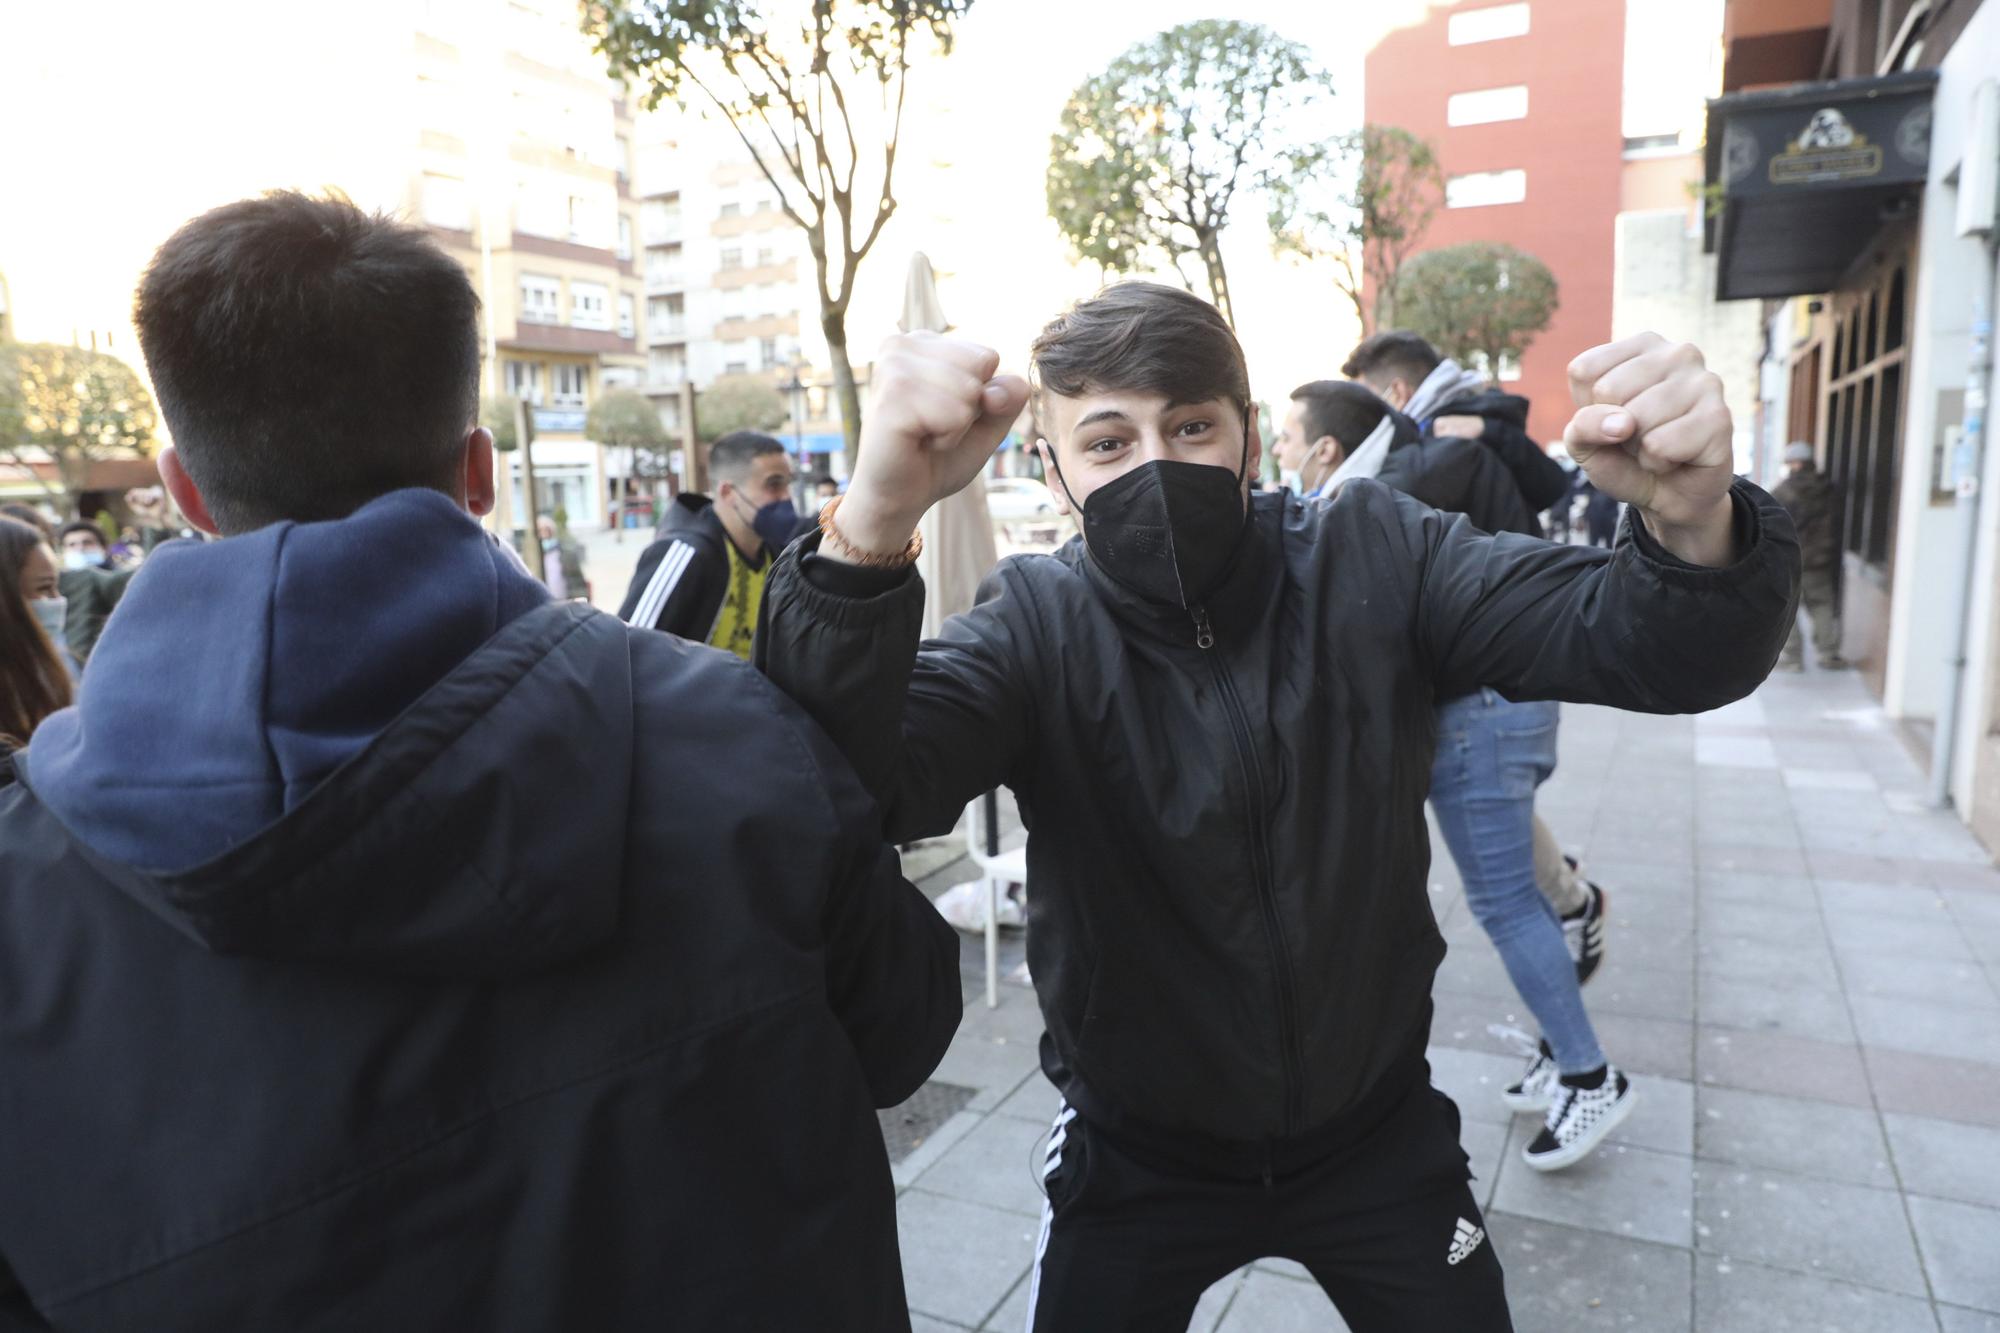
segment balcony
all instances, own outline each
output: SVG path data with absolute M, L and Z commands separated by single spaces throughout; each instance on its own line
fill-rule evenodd
M 687 336 L 687 324 L 684 317 L 649 320 L 647 327 L 648 342 L 660 342 L 685 340 Z
M 645 289 L 648 294 L 685 291 L 687 287 L 686 274 L 685 270 L 679 267 L 660 269 L 648 267 L 645 276 Z
M 681 219 L 677 216 L 663 220 L 657 219 L 642 221 L 641 233 L 644 244 L 650 247 L 678 243 L 685 239 L 685 229 Z

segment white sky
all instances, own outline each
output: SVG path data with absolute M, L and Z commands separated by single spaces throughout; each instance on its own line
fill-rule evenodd
M 119 353 L 138 361 L 127 320 L 132 285 L 150 252 L 180 221 L 214 204 L 276 186 L 341 187 L 363 204 L 395 203 L 411 166 L 410 4 L 405 0 L 346 0 L 339 6 L 281 0 L 246 7 L 237 0 L 103 0 L 81 11 L 63 5 L 0 5 L 0 123 L 13 127 L 0 191 L 0 253 L 20 337 L 68 341 L 72 330 L 114 329 Z M 858 357 L 891 328 L 909 250 L 925 249 L 941 271 L 944 305 L 963 333 L 994 344 L 1016 366 L 1033 331 L 1062 305 L 1095 287 L 1097 275 L 1072 265 L 1044 208 L 1043 179 L 1051 134 L 1067 92 L 1133 42 L 1178 22 L 1214 15 L 1214 0 L 982 0 L 963 24 L 950 61 L 920 70 L 912 87 L 908 149 L 898 177 L 902 209 L 865 268 L 849 332 Z M 1271 259 L 1257 200 L 1243 199 L 1225 249 L 1256 392 L 1279 402 L 1296 382 L 1332 373 L 1355 333 L 1351 315 L 1327 278 Z M 1236 0 L 1229 15 L 1263 23 L 1308 46 L 1333 73 L 1340 100 L 1329 135 L 1359 123 L 1363 56 L 1383 31 L 1422 16 L 1424 0 Z M 1633 64 L 1661 75 L 1689 67 L 1664 49 L 1700 54 L 1703 25 L 1686 22 L 1690 9 L 1719 10 L 1720 0 L 1630 0 L 1652 58 Z M 1673 129 L 1697 101 L 1681 77 L 1662 88 L 1635 86 L 1628 133 Z

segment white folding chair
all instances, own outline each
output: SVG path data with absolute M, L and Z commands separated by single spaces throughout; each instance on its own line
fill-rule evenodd
M 989 792 L 967 806 L 966 823 L 969 855 L 979 869 L 985 887 L 985 987 L 987 1008 L 997 1008 L 997 969 L 998 909 L 1001 896 L 1009 883 L 1021 883 L 1025 887 L 1027 880 L 1026 847 L 1003 852 L 999 848 L 997 792 Z

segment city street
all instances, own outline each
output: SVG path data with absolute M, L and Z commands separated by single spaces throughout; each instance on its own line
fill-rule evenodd
M 1921 770 L 1854 673 L 1777 677 L 1747 701 L 1701 718 L 1653 718 L 1588 708 L 1566 709 L 1561 768 L 1539 802 L 1543 817 L 1610 893 L 1610 954 L 1584 994 L 1610 1059 L 1633 1072 L 1644 1098 L 1612 1141 L 1572 1171 L 1540 1176 L 1518 1160 L 1534 1122 L 1509 1117 L 1496 1095 L 1522 1068 L 1489 1024 L 1531 1025 L 1459 893 L 1448 857 L 1432 870 L 1433 906 L 1452 949 L 1438 977 L 1431 1057 L 1435 1082 L 1458 1100 L 1489 1231 L 1504 1260 L 1516 1323 L 1526 1333 L 1583 1329 L 1995 1333 L 2000 1326 L 2000 872 L 1955 816 L 1924 809 Z M 980 941 L 965 937 L 965 1022 L 944 1064 L 907 1112 L 888 1112 L 908 1292 L 917 1331 L 1021 1328 L 1041 1202 L 1032 1167 L 1056 1099 L 1037 1069 L 1038 1012 L 1016 972 L 993 1012 L 983 1006 Z M 1207 1293 L 1193 1327 L 1206 1333 L 1284 1333 L 1345 1327 L 1299 1268 L 1268 1262 L 1234 1274 Z M 972 874 L 959 841 L 917 848 L 906 867 L 932 896 Z M 1019 937 L 1003 941 L 1003 971 L 1021 962 Z

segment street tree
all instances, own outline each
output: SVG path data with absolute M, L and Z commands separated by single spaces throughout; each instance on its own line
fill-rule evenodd
M 1266 186 L 1274 250 L 1332 264 L 1335 286 L 1351 301 L 1364 335 L 1398 326 L 1395 304 L 1398 277 L 1443 201 L 1444 176 L 1433 145 L 1419 135 L 1395 126 L 1369 125 L 1352 134 L 1296 150 Z
M 1548 325 L 1559 305 L 1557 282 L 1549 268 L 1532 254 L 1502 243 L 1479 242 L 1451 246 L 1417 254 L 1404 264 L 1398 281 L 1395 308 L 1396 326 L 1422 334 L 1441 354 L 1497 377 L 1504 360 L 1517 360 Z
M 33 477 L 49 498 L 65 513 L 75 513 L 78 498 L 86 490 L 93 463 L 109 459 L 143 459 L 151 454 L 157 423 L 154 406 L 138 375 L 125 362 L 105 353 L 49 343 L 0 344 L 0 460 Z M 46 464 L 53 477 L 32 465 Z
M 846 319 L 860 269 L 896 208 L 894 176 L 911 60 L 929 52 L 949 54 L 953 24 L 971 8 L 970 0 L 582 0 L 583 27 L 617 78 L 642 84 L 648 109 L 667 101 L 703 105 L 731 127 L 778 198 L 779 209 L 805 232 L 814 266 L 820 315 L 851 463 L 858 439 L 862 407 L 848 348 Z
M 1078 257 L 1117 273 L 1137 271 L 1163 258 L 1194 288 L 1182 261 L 1191 256 L 1199 264 L 1210 298 L 1233 325 L 1233 307 L 1221 245 L 1239 191 L 1263 189 L 1321 136 L 1333 85 L 1305 48 L 1260 25 L 1230 20 L 1204 20 L 1181 25 L 1132 46 L 1106 69 L 1073 90 L 1052 140 L 1046 187 L 1048 210 Z
M 518 399 L 513 396 L 501 394 L 488 397 L 482 400 L 480 408 L 480 423 L 494 435 L 494 448 L 501 453 L 510 453 L 516 450 L 519 444 L 516 422 Z
M 629 452 L 630 465 L 620 486 L 621 506 L 632 480 L 650 480 L 663 476 L 670 439 L 655 405 L 643 395 L 630 389 L 614 389 L 601 394 L 591 406 L 586 419 L 585 435 L 600 445 Z
M 786 406 L 778 390 L 766 380 L 753 374 L 722 376 L 698 396 L 697 419 L 701 438 L 708 443 L 737 430 L 773 431 L 786 421 Z

